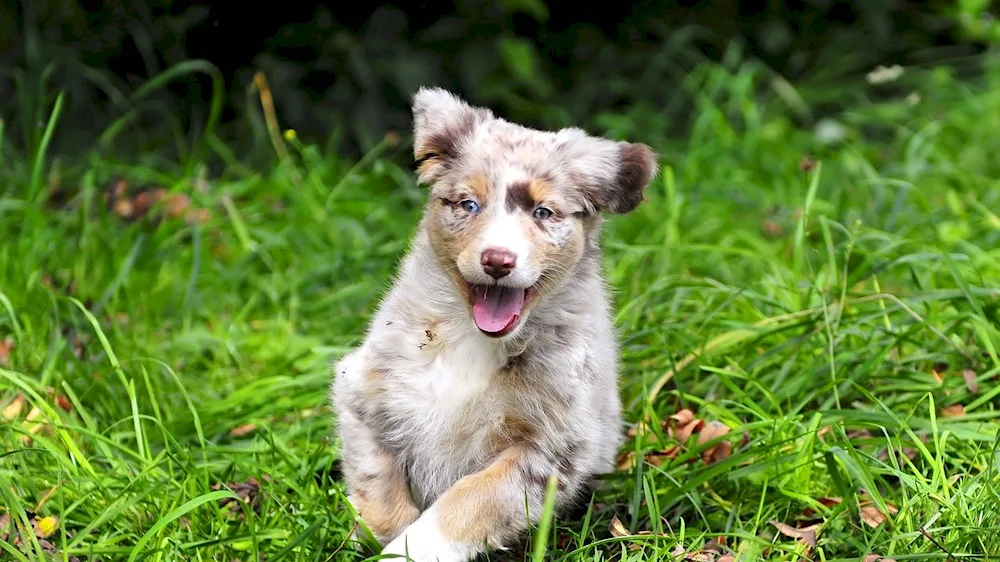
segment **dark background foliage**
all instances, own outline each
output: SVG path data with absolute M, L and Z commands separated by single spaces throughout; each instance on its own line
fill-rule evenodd
M 878 64 L 924 64 L 976 54 L 989 39 L 960 17 L 962 10 L 986 17 L 987 2 L 878 0 L 628 1 L 605 3 L 546 3 L 540 0 L 493 0 L 394 2 L 290 2 L 253 8 L 246 4 L 174 2 L 159 0 L 113 1 L 5 0 L 0 20 L 0 117 L 21 124 L 20 142 L 29 150 L 43 125 L 41 118 L 59 90 L 67 94 L 56 149 L 75 150 L 90 143 L 124 112 L 140 103 L 133 94 L 169 69 L 192 59 L 205 59 L 218 69 L 213 89 L 213 73 L 183 72 L 165 89 L 141 95 L 142 110 L 126 149 L 164 148 L 179 136 L 196 137 L 209 122 L 209 101 L 215 94 L 224 105 L 217 134 L 240 150 L 253 150 L 249 126 L 261 105 L 252 87 L 254 71 L 263 71 L 270 85 L 282 127 L 295 129 L 301 137 L 335 142 L 338 151 L 355 154 L 371 149 L 388 132 L 409 130 L 408 98 L 420 84 L 450 87 L 474 102 L 491 105 L 513 119 L 541 127 L 581 125 L 649 139 L 682 131 L 698 86 L 685 85 L 699 61 L 759 60 L 762 77 L 778 76 L 809 92 L 812 109 L 831 113 L 851 102 L 840 93 Z M 614 115 L 628 115 L 628 131 L 614 128 Z

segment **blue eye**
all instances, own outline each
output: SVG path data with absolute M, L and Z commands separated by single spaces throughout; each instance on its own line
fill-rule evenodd
M 542 220 L 548 219 L 553 214 L 551 210 L 543 207 L 539 207 L 534 210 L 533 216 L 535 219 Z
M 466 211 L 470 213 L 477 213 L 480 209 L 479 205 L 475 201 L 469 200 L 464 200 L 460 202 L 461 207 Z

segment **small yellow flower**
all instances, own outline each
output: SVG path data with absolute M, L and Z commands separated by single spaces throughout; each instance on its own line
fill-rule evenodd
M 58 527 L 58 517 L 50 516 L 37 520 L 35 527 L 36 536 L 43 538 L 50 536 Z
M 284 137 L 288 142 L 294 141 L 297 137 L 296 131 L 293 129 L 287 129 L 284 133 Z

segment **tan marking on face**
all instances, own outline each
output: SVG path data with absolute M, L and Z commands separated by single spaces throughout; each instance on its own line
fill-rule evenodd
M 561 200 L 557 192 L 552 192 L 547 196 L 553 211 L 559 217 L 541 221 L 527 214 L 520 217 L 521 227 L 532 249 L 531 258 L 534 268 L 541 273 L 538 294 L 543 295 L 563 281 L 572 271 L 582 257 L 585 244 L 585 230 L 581 219 L 575 216 L 565 214 L 562 209 L 566 208 L 567 203 Z M 534 303 L 535 299 L 525 304 L 527 311 Z
M 473 250 L 476 241 L 487 224 L 483 217 L 467 215 L 461 208 L 438 200 L 429 202 L 427 229 L 433 251 L 439 263 L 452 279 L 459 291 L 469 300 L 469 293 L 465 281 L 458 270 L 457 263 Z
M 477 172 L 468 178 L 466 183 L 473 197 L 479 204 L 483 204 L 489 196 L 489 181 L 486 175 L 481 172 Z
M 519 472 L 518 460 L 524 453 L 521 445 L 516 445 L 507 449 L 486 469 L 461 479 L 438 500 L 439 514 L 439 526 L 442 533 L 448 540 L 463 543 L 480 543 L 485 540 L 494 544 L 503 539 L 504 530 L 511 528 L 510 507 L 502 504 L 503 491 L 512 485 Z
M 372 480 L 358 480 L 351 491 L 353 505 L 372 533 L 382 538 L 392 538 L 419 517 L 420 512 L 412 502 L 404 477 L 386 453 L 374 455 L 371 460 L 378 466 L 380 477 Z
M 540 204 L 549 199 L 553 192 L 553 187 L 547 180 L 539 178 L 531 180 L 528 185 L 529 194 L 536 204 Z

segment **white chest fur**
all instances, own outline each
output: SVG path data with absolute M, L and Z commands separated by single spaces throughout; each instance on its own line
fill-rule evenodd
M 436 333 L 431 340 L 412 347 L 398 359 L 391 372 L 391 390 L 381 396 L 383 409 L 389 421 L 386 438 L 390 442 L 401 445 L 414 482 L 424 483 L 413 492 L 425 502 L 431 500 L 461 477 L 478 469 L 485 460 L 488 438 L 502 422 L 506 408 L 503 395 L 495 383 L 495 375 L 503 366 L 505 359 L 494 341 L 474 332 L 463 331 L 450 337 L 444 333 Z

